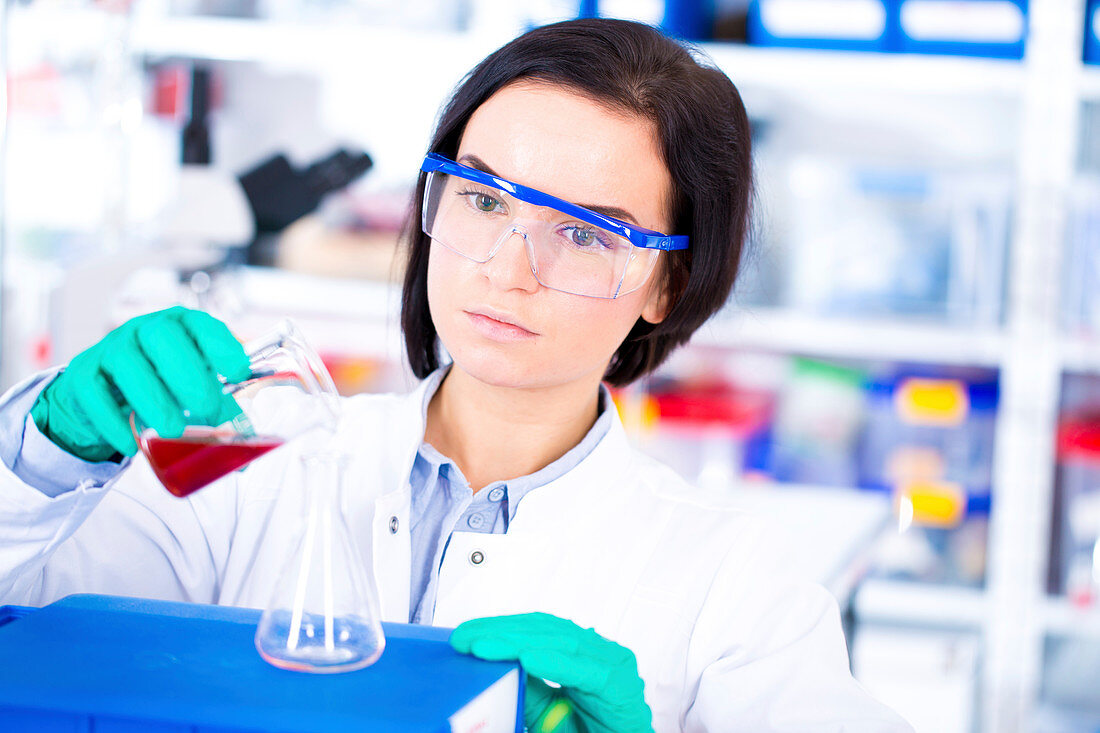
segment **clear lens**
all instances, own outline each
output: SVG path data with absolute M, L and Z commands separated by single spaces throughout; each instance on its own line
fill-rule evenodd
M 514 233 L 524 236 L 535 277 L 546 287 L 585 296 L 612 298 L 631 292 L 645 283 L 656 261 L 659 250 L 636 247 L 620 235 L 552 208 L 527 203 L 500 189 L 438 172 L 429 173 L 425 190 L 423 230 L 435 241 L 476 262 L 487 262 Z

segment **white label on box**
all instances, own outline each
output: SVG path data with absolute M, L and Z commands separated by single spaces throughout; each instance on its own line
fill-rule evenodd
M 766 30 L 773 35 L 782 38 L 814 38 L 848 40 L 876 40 L 885 33 L 886 13 L 881 0 L 767 0 L 760 3 L 761 21 Z
M 452 733 L 514 733 L 518 712 L 519 684 L 519 669 L 513 669 L 449 718 Z
M 918 41 L 954 41 L 974 43 L 1016 43 L 1025 36 L 1025 19 L 1021 8 L 1009 1 L 966 2 L 959 0 L 908 0 L 901 6 L 901 25 L 904 32 L 911 38 Z

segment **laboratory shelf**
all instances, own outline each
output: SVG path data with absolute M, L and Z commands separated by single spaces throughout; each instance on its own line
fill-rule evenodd
M 423 49 L 431 49 L 430 59 L 447 58 L 447 68 L 467 69 L 511 37 L 505 36 L 346 23 L 300 23 L 247 19 L 203 17 L 139 17 L 134 24 L 131 40 L 135 51 L 153 57 L 256 62 L 283 68 L 319 69 L 367 60 L 373 63 L 380 58 L 404 59 L 413 56 L 423 56 Z
M 132 37 L 135 49 L 150 56 L 261 62 L 278 66 L 311 68 L 361 57 L 406 57 L 412 49 L 431 47 L 433 58 L 448 58 L 448 66 L 473 64 L 511 38 L 509 33 L 476 30 L 468 32 L 377 27 L 358 24 L 296 24 L 275 21 L 200 17 L 139 18 Z M 735 43 L 705 42 L 694 45 L 742 86 L 787 89 L 793 91 L 827 88 L 854 89 L 858 91 L 963 97 L 977 95 L 1012 97 L 1020 92 L 1022 85 L 1021 63 L 1009 60 L 903 54 L 875 54 L 807 49 L 768 48 Z
M 75 6 L 70 3 L 24 5 L 13 2 L 10 6 L 7 21 L 15 32 L 5 39 L 9 44 L 5 60 L 9 74 L 16 76 L 23 71 L 39 69 L 44 60 L 56 64 L 78 59 L 94 60 L 101 54 L 103 41 L 115 29 L 126 22 L 123 17 L 92 8 Z
M 1100 374 L 1100 335 L 1091 337 L 1072 337 L 1064 339 L 1061 346 L 1061 358 L 1064 371 L 1086 374 Z
M 698 331 L 692 340 L 694 345 L 736 347 L 833 358 L 861 360 L 884 360 L 998 368 L 1003 356 L 1003 334 L 994 329 L 977 329 L 902 320 L 828 317 L 779 308 L 736 308 L 732 313 L 728 311 L 711 320 Z
M 730 43 L 707 42 L 697 46 L 741 87 L 762 87 L 788 89 L 792 92 L 825 88 L 877 93 L 968 97 L 975 96 L 1013 97 L 1021 92 L 1024 78 L 1020 62 L 1011 60 L 905 54 L 890 54 L 790 48 L 772 48 Z
M 926 627 L 979 630 L 986 620 L 989 604 L 985 593 L 981 588 L 941 585 L 908 581 L 900 581 L 870 578 L 860 584 L 853 598 L 853 611 L 857 622 L 879 622 Z
M 1084 607 L 1076 605 L 1064 597 L 1050 596 L 1045 601 L 1043 608 L 1043 625 L 1048 635 L 1085 639 L 1100 640 L 1100 606 L 1094 605 Z
M 1090 101 L 1100 101 L 1100 65 L 1082 65 L 1078 77 L 1078 91 L 1079 95 L 1083 100 Z
M 857 620 L 933 627 L 979 629 L 987 622 L 990 605 L 987 593 L 983 589 L 874 578 L 869 578 L 859 584 L 854 595 L 852 605 Z M 1100 606 L 1092 605 L 1083 608 L 1060 596 L 1047 596 L 1041 605 L 1041 617 L 1036 621 L 1049 635 L 1100 640 Z

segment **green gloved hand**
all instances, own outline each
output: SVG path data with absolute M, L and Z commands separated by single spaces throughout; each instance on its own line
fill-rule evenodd
M 453 631 L 449 642 L 457 651 L 493 661 L 518 660 L 528 675 L 524 717 L 529 733 L 625 733 L 652 732 L 652 714 L 643 697 L 644 684 L 638 674 L 635 656 L 630 650 L 568 620 L 543 613 L 473 619 L 460 625 Z M 560 684 L 560 689 L 546 685 L 543 679 Z
M 185 428 L 184 409 L 189 411 L 194 419 L 216 425 L 240 413 L 233 399 L 223 393 L 218 373 L 232 381 L 244 380 L 249 375 L 249 362 L 243 348 L 222 322 L 202 312 L 176 307 L 131 319 L 73 358 L 64 371 L 40 394 L 30 412 L 39 430 L 57 446 L 86 461 L 100 461 L 134 454 L 138 449 L 129 424 L 130 413 L 135 411 L 144 423 L 165 437 L 179 437 Z

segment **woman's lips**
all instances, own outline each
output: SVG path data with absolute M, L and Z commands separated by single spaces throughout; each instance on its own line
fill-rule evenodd
M 491 340 L 502 342 L 513 342 L 531 339 L 539 335 L 508 320 L 506 316 L 488 311 L 464 311 L 474 328 L 483 336 Z

